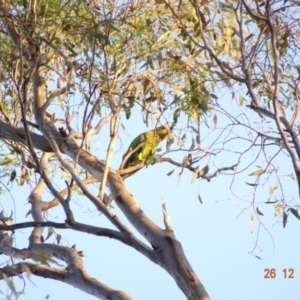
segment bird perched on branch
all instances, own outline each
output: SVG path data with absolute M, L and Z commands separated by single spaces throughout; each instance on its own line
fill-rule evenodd
M 138 165 L 143 162 L 147 164 L 154 154 L 160 142 L 164 140 L 168 135 L 171 131 L 168 126 L 163 126 L 161 127 L 157 127 L 156 129 L 145 132 L 137 136 L 131 143 L 127 151 L 123 157 L 123 164 L 124 162 L 123 169 L 125 169 Z M 131 175 L 137 171 L 136 169 L 135 171 L 122 175 L 123 179 Z

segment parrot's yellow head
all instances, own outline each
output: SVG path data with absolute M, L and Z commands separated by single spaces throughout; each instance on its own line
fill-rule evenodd
M 162 140 L 166 137 L 171 133 L 171 129 L 167 126 L 161 126 L 163 127 L 159 127 L 155 129 L 155 130 L 158 135 Z

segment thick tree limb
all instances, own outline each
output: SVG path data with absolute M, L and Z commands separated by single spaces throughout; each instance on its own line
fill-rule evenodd
M 0 269 L 0 279 L 4 279 L 6 277 L 11 277 L 23 274 L 25 271 L 28 277 L 31 274 L 41 277 L 60 281 L 64 282 L 81 290 L 86 293 L 97 297 L 101 299 L 122 300 L 131 300 L 132 298 L 122 291 L 114 290 L 93 278 L 87 275 L 83 268 L 78 272 L 73 272 L 69 266 L 65 269 L 61 268 L 59 269 L 51 267 L 38 264 L 28 263 L 18 263 L 18 264 L 7 266 Z
M 26 138 L 24 128 L 21 128 L 10 125 L 0 120 L 0 138 L 2 139 L 4 138 L 15 142 L 19 142 L 25 144 L 26 144 Z M 36 133 L 32 132 L 30 132 L 31 138 L 34 148 L 46 152 L 53 152 L 53 151 L 49 143 L 45 137 Z

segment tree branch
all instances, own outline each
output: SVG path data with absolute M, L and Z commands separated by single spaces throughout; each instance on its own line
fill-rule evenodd
M 11 231 L 32 227 L 39 227 L 43 228 L 48 227 L 52 227 L 58 229 L 71 229 L 80 232 L 82 232 L 98 236 L 110 238 L 117 240 L 128 246 L 132 247 L 145 256 L 153 262 L 158 264 L 157 258 L 153 250 L 144 243 L 137 239 L 133 234 L 124 232 L 122 233 L 118 231 L 106 228 L 92 226 L 83 223 L 75 222 L 73 224 L 65 223 L 59 223 L 48 221 L 44 222 L 29 222 L 19 223 L 11 225 L 0 225 L 0 230 Z M 2 252 L 1 244 L 0 249 Z
M 80 269 L 76 272 L 69 267 L 65 269 L 59 269 L 51 267 L 38 264 L 28 263 L 23 262 L 11 266 L 7 266 L 0 269 L 0 279 L 4 279 L 6 277 L 13 277 L 26 272 L 28 277 L 31 274 L 41 277 L 60 281 L 68 284 L 81 290 L 86 293 L 97 297 L 101 299 L 122 300 L 131 300 L 132 298 L 128 295 L 122 291 L 114 290 L 93 278 L 87 275 L 84 269 Z

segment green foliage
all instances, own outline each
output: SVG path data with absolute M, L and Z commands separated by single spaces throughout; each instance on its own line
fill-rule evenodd
M 270 23 L 256 16 L 257 8 L 250 0 L 248 8 L 240 2 L 231 0 L 221 1 L 135 1 L 122 4 L 118 1 L 39 0 L 35 1 L 11 1 L 9 12 L 13 12 L 13 23 L 18 36 L 34 50 L 40 55 L 46 99 L 56 89 L 66 86 L 71 63 L 76 69 L 71 88 L 51 101 L 50 109 L 56 126 L 76 127 L 84 136 L 97 124 L 100 117 L 112 114 L 120 116 L 122 127 L 136 116 L 149 127 L 158 123 L 168 124 L 172 131 L 168 138 L 166 148 L 168 154 L 179 153 L 180 157 L 175 165 L 179 170 L 178 180 L 186 168 L 192 173 L 192 182 L 199 178 L 209 180 L 221 172 L 226 172 L 231 175 L 246 172 L 256 183 L 246 183 L 255 192 L 263 185 L 260 180 L 270 181 L 265 200 L 270 203 L 282 199 L 283 205 L 276 214 L 286 226 L 289 212 L 297 218 L 299 212 L 293 209 L 282 211 L 282 207 L 287 207 L 284 192 L 279 198 L 280 177 L 268 150 L 282 152 L 291 157 L 295 154 L 294 162 L 299 161 L 297 150 L 297 137 L 300 126 L 298 116 L 300 104 L 299 99 L 300 58 L 298 48 L 300 35 L 296 20 L 299 19 L 299 6 L 291 2 L 284 8 L 271 3 Z M 39 127 L 35 124 L 32 76 L 32 66 L 19 52 L 5 27 L 11 16 L 0 15 L 0 120 L 11 126 L 24 128 L 23 112 L 28 123 L 29 130 L 39 134 Z M 36 179 L 33 172 L 32 149 L 23 143 L 12 140 L 7 135 L 0 137 L 6 146 L 1 149 L 0 169 L 9 184 L 29 185 Z M 157 127 L 158 137 L 151 131 L 145 132 L 134 139 L 124 157 L 132 150 L 141 145 L 139 149 L 130 154 L 124 166 L 128 168 L 144 161 L 148 164 L 153 162 L 157 146 L 167 135 L 160 135 Z M 260 145 L 261 149 L 253 161 L 245 166 L 241 162 L 246 153 Z M 236 161 L 228 166 L 217 159 L 220 152 L 232 155 Z M 280 126 L 262 110 L 274 115 L 274 107 L 278 107 Z M 58 164 L 57 158 L 53 158 L 50 173 L 54 174 Z M 266 3 L 260 3 L 259 13 L 266 17 Z M 81 146 L 89 151 L 93 148 L 85 139 Z M 283 128 L 280 117 L 285 118 L 291 129 Z M 294 163 L 294 172 L 287 176 L 299 180 Z M 249 171 L 257 159 L 263 165 Z M 71 182 L 70 174 L 61 169 L 64 178 Z M 248 144 L 242 149 L 233 142 L 237 141 Z M 251 120 L 255 113 L 259 114 L 259 120 Z M 37 156 L 41 157 L 42 152 L 34 149 Z M 237 125 L 244 131 L 234 132 Z M 79 170 L 81 177 L 85 174 L 84 170 Z M 211 135 L 213 141 L 206 142 Z M 238 115 L 232 112 L 238 108 Z M 167 175 L 172 175 L 174 168 Z

